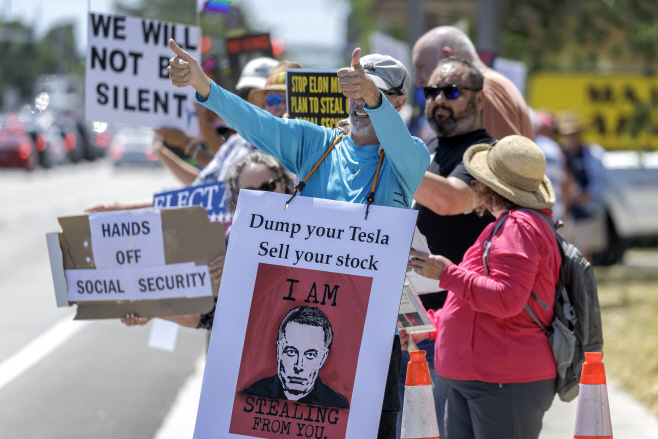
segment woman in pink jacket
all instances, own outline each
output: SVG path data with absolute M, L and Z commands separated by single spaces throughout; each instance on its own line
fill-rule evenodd
M 548 215 L 555 202 L 555 196 L 549 180 L 544 174 L 546 165 L 544 155 L 535 143 L 523 136 L 509 136 L 491 145 L 474 145 L 467 150 L 463 159 L 466 168 L 477 180 L 475 188 L 479 209 L 491 211 L 497 221 L 486 228 L 458 266 L 441 256 L 412 252 L 410 264 L 420 275 L 440 280 L 440 286 L 450 292 L 442 310 L 433 316 L 437 327 L 435 351 L 435 369 L 448 387 L 442 439 L 498 438 L 530 439 L 539 437 L 543 416 L 550 406 L 556 392 L 556 366 L 547 336 L 523 307 L 528 303 L 544 327 L 550 327 L 554 317 L 552 308 L 561 260 L 555 237 L 549 225 L 536 213 L 518 210 L 522 207 L 539 210 Z M 494 227 L 501 221 L 502 225 L 492 238 Z M 489 245 L 488 264 L 484 252 Z M 548 310 L 541 306 L 541 302 L 549 305 Z

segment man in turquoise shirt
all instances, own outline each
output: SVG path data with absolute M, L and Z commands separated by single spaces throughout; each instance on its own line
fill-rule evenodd
M 407 100 L 406 92 L 410 78 L 404 66 L 393 58 L 376 54 L 360 58 L 360 48 L 354 50 L 351 67 L 338 70 L 339 84 L 344 95 L 349 98 L 350 132 L 336 141 L 343 131 L 319 126 L 304 120 L 277 118 L 222 89 L 205 75 L 195 59 L 170 40 L 170 47 L 177 56 L 170 60 L 169 72 L 173 85 L 180 87 L 192 86 L 197 92 L 197 100 L 220 116 L 246 140 L 260 149 L 278 158 L 286 168 L 303 178 L 309 173 L 330 146 L 336 142 L 333 149 L 308 179 L 303 191 L 303 195 L 334 200 L 367 204 L 380 160 L 380 147 L 385 153 L 376 182 L 373 204 L 403 208 L 410 208 L 414 193 L 420 184 L 430 161 L 427 148 L 421 140 L 411 136 L 404 122 L 398 113 Z M 394 342 L 378 435 L 378 439 L 395 439 L 396 413 L 400 408 L 397 384 L 400 362 L 399 336 L 395 335 Z

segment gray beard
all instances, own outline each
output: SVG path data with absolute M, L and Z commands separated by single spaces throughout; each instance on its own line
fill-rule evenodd
M 459 115 L 459 119 L 456 119 L 451 109 L 447 107 L 442 107 L 445 109 L 450 111 L 450 115 L 441 120 L 432 114 L 426 116 L 428 123 L 433 131 L 441 138 L 447 137 L 451 137 L 465 133 L 473 127 L 477 117 L 476 101 L 473 98 L 469 103 L 461 115 Z M 438 106 L 433 109 L 438 110 Z
M 363 126 L 359 123 L 355 123 L 352 119 L 351 113 L 349 117 L 350 123 L 350 133 L 351 137 L 358 139 L 359 138 L 364 138 L 374 134 L 375 132 L 372 123 L 366 126 Z

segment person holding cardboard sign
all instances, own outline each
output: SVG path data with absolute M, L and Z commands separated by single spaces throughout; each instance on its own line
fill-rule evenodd
M 285 169 L 275 158 L 259 151 L 255 151 L 236 162 L 229 171 L 226 182 L 226 186 L 231 193 L 230 209 L 234 211 L 237 201 L 237 197 L 241 189 L 246 189 L 290 194 L 294 183 Z M 172 321 L 186 327 L 211 330 L 214 321 L 215 307 L 211 311 L 205 314 L 196 314 L 165 316 L 160 318 Z M 208 264 L 210 278 L 215 284 L 220 282 L 223 271 L 225 256 L 221 255 Z M 121 322 L 129 326 L 139 326 L 147 324 L 151 319 L 147 317 L 141 317 L 135 314 L 129 314 L 121 318 Z
M 176 56 L 171 59 L 168 69 L 173 85 L 180 87 L 192 86 L 197 92 L 196 99 L 224 119 L 252 144 L 279 159 L 285 167 L 304 179 L 296 188 L 296 192 L 309 196 L 368 205 L 372 204 L 402 208 L 410 208 L 413 196 L 420 183 L 429 163 L 429 154 L 422 140 L 411 136 L 405 123 L 398 113 L 407 100 L 409 73 L 400 62 L 388 56 L 373 54 L 362 58 L 359 47 L 353 51 L 351 66 L 337 71 L 339 84 L 345 96 L 349 98 L 350 131 L 347 135 L 341 130 L 325 128 L 307 121 L 276 118 L 264 111 L 246 103 L 217 85 L 204 74 L 196 59 L 180 48 L 174 41 L 169 40 L 170 47 Z M 396 385 L 400 366 L 400 343 L 397 333 L 394 338 L 378 438 L 394 438 L 397 413 L 401 407 Z

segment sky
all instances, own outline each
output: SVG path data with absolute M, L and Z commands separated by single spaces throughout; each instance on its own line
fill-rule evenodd
M 235 5 L 241 5 L 253 23 L 270 32 L 272 36 L 282 38 L 287 45 L 295 45 L 306 44 L 341 49 L 345 43 L 346 27 L 346 20 L 349 10 L 345 3 L 334 0 L 234 0 Z M 86 18 L 89 6 L 95 12 L 113 13 L 114 0 L 0 0 L 0 14 L 6 19 L 22 18 L 26 24 L 34 24 L 37 30 L 37 36 L 42 36 L 49 29 L 58 24 L 74 21 L 79 50 L 82 54 L 86 47 Z M 129 5 L 129 0 L 123 2 Z M 139 0 L 134 0 L 135 5 Z

